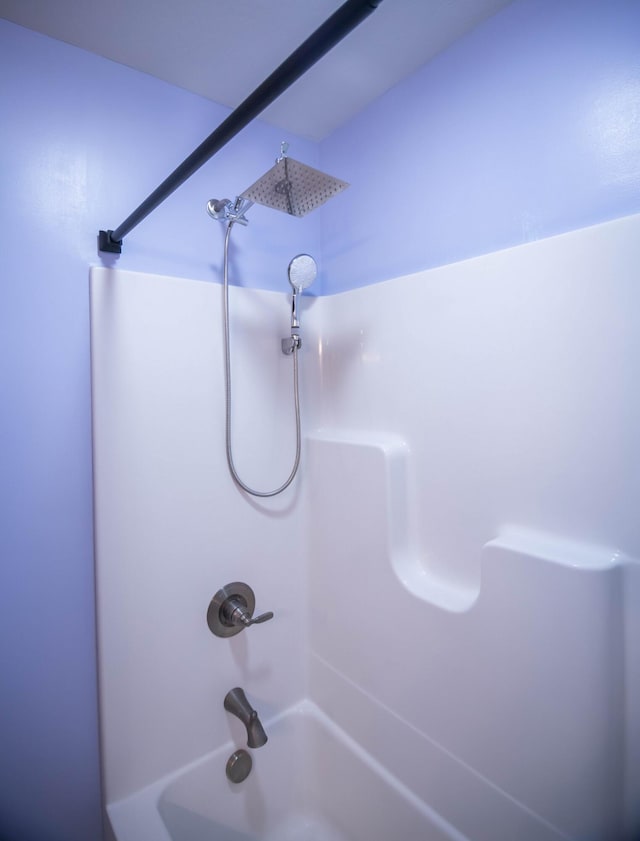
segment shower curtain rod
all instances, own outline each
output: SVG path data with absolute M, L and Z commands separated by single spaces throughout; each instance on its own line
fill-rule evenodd
M 98 245 L 101 252 L 121 253 L 123 238 L 230 140 L 371 13 L 376 9 L 382 0 L 348 0 L 306 40 L 196 148 L 115 230 L 99 230 Z

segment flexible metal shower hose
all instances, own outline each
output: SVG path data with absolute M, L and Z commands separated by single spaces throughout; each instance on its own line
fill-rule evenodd
M 228 225 L 225 237 L 223 269 L 224 289 L 224 337 L 225 359 L 225 391 L 226 413 L 226 452 L 228 465 L 232 478 L 241 489 L 250 494 L 257 497 L 270 497 L 280 494 L 291 484 L 299 468 L 301 449 L 301 435 L 300 412 L 298 377 L 298 366 L 297 347 L 293 346 L 293 366 L 294 394 L 296 425 L 296 451 L 294 463 L 291 473 L 284 483 L 276 489 L 271 491 L 259 491 L 250 487 L 240 479 L 236 471 L 233 460 L 231 440 L 231 373 L 229 327 L 228 254 L 231 229 L 234 223 L 232 220 Z

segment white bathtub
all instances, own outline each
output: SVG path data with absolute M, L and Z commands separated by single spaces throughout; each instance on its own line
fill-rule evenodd
M 393 777 L 312 703 L 306 699 L 264 725 L 270 739 L 265 746 L 252 752 L 253 769 L 246 782 L 231 784 L 224 775 L 227 758 L 238 746 L 230 743 L 120 802 L 109 804 L 107 810 L 117 841 L 311 841 L 386 841 L 398 837 L 413 841 L 465 841 L 464 837 Z

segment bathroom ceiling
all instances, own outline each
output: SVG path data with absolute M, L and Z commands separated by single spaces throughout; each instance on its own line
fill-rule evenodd
M 108 4 L 101 0 L 0 0 L 0 17 L 152 75 L 234 109 L 242 102 L 291 52 L 340 6 L 343 0 L 113 0 Z M 320 141 L 373 100 L 512 0 L 384 0 L 376 11 L 264 111 L 260 118 L 286 131 Z

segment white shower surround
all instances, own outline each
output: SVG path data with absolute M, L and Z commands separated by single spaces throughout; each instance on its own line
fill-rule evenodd
M 640 536 L 638 532 L 640 307 L 635 268 L 640 262 L 640 217 L 635 216 L 327 298 L 305 299 L 301 369 L 303 418 L 307 438 L 300 477 L 284 496 L 268 501 L 245 500 L 229 479 L 224 453 L 220 286 L 95 268 L 92 275 L 96 538 L 101 710 L 105 803 L 116 803 L 239 736 L 221 703 L 227 690 L 240 684 L 265 721 L 308 697 L 404 785 L 472 841 L 629 838 L 640 823 L 637 798 L 640 770 L 638 626 Z M 235 457 L 240 474 L 252 485 L 274 487 L 289 469 L 293 448 L 291 361 L 279 353 L 279 337 L 288 334 L 286 294 L 232 288 Z M 220 585 L 244 579 L 256 590 L 257 610 L 275 610 L 275 620 L 226 641 L 211 636 L 204 619 L 208 602 Z

